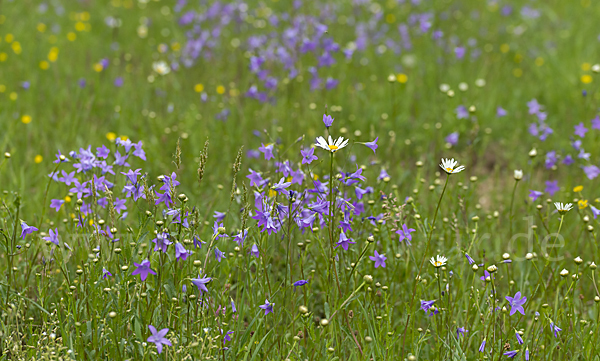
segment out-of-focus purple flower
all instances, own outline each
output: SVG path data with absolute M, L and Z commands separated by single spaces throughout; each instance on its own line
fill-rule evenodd
M 466 48 L 464 47 L 456 47 L 454 50 L 455 55 L 457 59 L 463 59 L 466 53 Z
M 222 259 L 225 258 L 225 257 L 222 251 L 221 251 L 217 248 L 216 247 L 214 251 L 215 255 L 215 259 L 219 262 L 221 262 Z
M 253 244 L 252 248 L 251 246 L 251 250 L 250 252 L 254 257 L 259 258 L 259 250 L 257 245 L 255 244 Z
M 375 262 L 375 268 L 381 267 L 385 268 L 386 267 L 385 260 L 388 258 L 383 254 L 379 254 L 375 249 L 374 254 L 374 256 L 369 256 L 369 260 L 370 259 Z
M 280 192 L 284 190 L 290 186 L 291 184 L 291 182 L 285 182 L 285 177 L 281 177 L 280 181 L 272 186 L 271 189 L 277 192 Z
M 328 90 L 334 89 L 339 84 L 339 80 L 329 77 L 326 80 L 325 84 L 325 88 Z
M 498 105 L 496 112 L 496 116 L 500 118 L 501 117 L 503 117 L 507 115 L 507 111 L 501 107 L 499 106 Z
M 536 201 L 542 194 L 543 196 L 543 192 L 532 190 L 530 190 L 529 197 L 533 200 L 531 201 Z
M 547 169 L 549 169 L 553 167 L 556 163 L 558 159 L 556 155 L 556 151 L 551 151 L 547 153 L 545 159 L 545 165 Z
M 466 334 L 464 333 L 469 332 L 469 330 L 467 330 L 463 327 L 458 327 L 456 332 L 457 334 L 457 338 L 460 338 L 460 336 Z
M 371 149 L 375 154 L 378 147 L 377 142 L 378 141 L 378 137 L 376 137 L 376 139 L 370 142 L 368 142 L 364 143 L 364 145 Z
M 541 111 L 541 106 L 538 102 L 537 99 L 533 99 L 527 103 L 528 109 L 529 114 L 536 114 Z
M 581 122 L 577 125 L 573 127 L 575 128 L 574 134 L 582 138 L 584 138 L 586 133 L 588 132 L 588 129 L 584 126 L 583 122 Z
M 59 244 L 58 234 L 57 227 L 55 230 L 49 229 L 49 236 L 47 237 L 43 237 L 44 240 L 49 241 L 53 243 L 58 246 Z
M 583 169 L 586 175 L 589 179 L 593 179 L 600 175 L 600 168 L 594 165 L 589 165 L 591 166 L 587 166 L 583 167 Z
M 79 87 L 81 88 L 85 88 L 86 84 L 86 80 L 84 78 L 80 78 L 78 82 Z
M 465 119 L 469 118 L 469 113 L 466 107 L 462 105 L 461 105 L 457 107 L 455 111 L 457 116 L 457 119 Z
M 145 281 L 149 273 L 150 274 L 156 275 L 156 271 L 155 273 L 150 267 L 151 266 L 150 261 L 146 259 L 147 260 L 143 260 L 141 264 L 135 263 L 134 261 L 134 265 L 138 268 L 132 272 L 132 275 L 140 275 L 142 281 Z
M 454 133 L 450 133 L 445 139 L 445 142 L 450 144 L 454 146 L 455 145 L 458 143 L 459 137 L 459 133 L 457 132 L 452 132 Z
M 105 268 L 103 268 L 102 271 L 102 277 L 103 279 L 107 279 L 110 276 L 114 276 Z
M 323 122 L 327 128 L 331 127 L 334 121 L 334 118 L 331 117 L 331 115 L 325 114 L 323 116 Z
M 600 130 L 600 116 L 596 116 L 595 118 L 591 120 L 592 125 L 592 129 Z
M 519 350 L 515 350 L 511 351 L 508 351 L 502 354 L 510 358 L 513 358 L 518 354 Z
M 562 163 L 566 165 L 570 165 L 574 163 L 574 161 L 571 155 L 566 155 L 563 160 Z
M 595 220 L 599 214 L 600 216 L 600 210 L 591 205 L 590 204 L 590 208 L 593 214 L 594 218 Z
M 434 300 L 428 301 L 422 300 L 421 303 L 421 309 L 425 311 L 427 313 L 429 310 L 433 305 L 436 301 Z
M 213 217 L 218 222 L 222 222 L 226 216 L 226 214 L 225 212 L 221 212 L 215 211 Z
M 65 201 L 64 200 L 56 199 L 51 199 L 50 208 L 54 208 L 56 212 L 58 212 L 60 208 L 61 208 Z
M 231 341 L 231 339 L 230 335 L 231 335 L 235 332 L 233 331 L 229 331 L 224 335 L 223 340 L 224 345 L 226 343 L 224 342 Z
M 385 178 L 390 178 L 390 176 L 384 168 L 382 168 L 379 175 L 377 179 L 379 180 L 383 180 Z
M 562 331 L 562 329 L 560 328 L 555 324 L 551 321 L 550 324 L 550 328 L 553 332 L 555 338 L 559 337 L 558 336 L 558 332 Z
M 263 143 L 260 148 L 257 149 L 264 154 L 264 156 L 265 160 L 269 160 L 273 158 L 274 158 L 273 151 L 274 144 L 268 144 L 266 147 Z
M 546 181 L 545 184 L 546 185 L 545 192 L 550 194 L 550 196 L 552 196 L 561 189 L 559 188 L 558 184 L 558 181 Z
M 124 82 L 123 78 L 122 77 L 118 77 L 116 78 L 115 78 L 114 82 L 114 86 L 117 87 L 122 87 Z
M 22 231 L 21 234 L 22 239 L 26 239 L 24 238 L 29 234 L 34 233 L 32 232 L 38 231 L 38 227 L 37 229 L 36 227 L 27 225 L 25 222 L 21 222 Z

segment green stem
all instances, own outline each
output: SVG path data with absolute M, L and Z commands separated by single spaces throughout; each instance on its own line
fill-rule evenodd
M 517 186 L 519 182 L 517 179 L 513 188 L 511 199 L 510 208 L 510 212 L 509 221 L 510 226 L 509 228 L 510 232 L 509 234 L 511 238 L 513 234 L 513 228 L 512 230 L 513 224 L 513 207 L 516 190 Z
M 426 259 L 435 224 L 441 203 L 446 190 L 449 179 L 450 174 L 448 172 L 446 181 L 438 202 L 432 223 L 431 224 L 431 228 L 426 245 L 426 248 L 422 258 L 422 260 L 417 273 L 417 278 L 414 283 L 413 287 L 411 300 L 409 306 L 413 304 L 415 298 L 416 292 L 416 287 L 418 283 L 418 278 L 420 275 L 425 259 Z M 400 359 L 403 360 L 404 358 L 406 335 L 410 318 L 411 316 L 409 312 L 403 334 L 403 338 L 402 355 Z

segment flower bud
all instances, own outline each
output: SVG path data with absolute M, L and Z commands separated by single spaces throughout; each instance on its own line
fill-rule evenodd
M 579 265 L 584 262 L 583 261 L 579 256 L 575 258 L 574 261 L 577 265 Z
M 324 318 L 325 319 L 321 319 L 320 323 L 322 327 L 323 326 L 324 327 L 328 325 L 329 323 L 329 321 L 328 320 Z
M 521 170 L 514 170 L 514 179 L 517 181 L 521 180 L 523 177 L 523 171 Z
M 369 243 L 373 243 L 374 242 L 374 238 L 371 234 L 367 239 L 367 240 Z
M 568 270 L 564 269 L 560 272 L 560 276 L 563 277 L 564 277 L 568 276 L 569 272 Z
M 526 255 L 526 259 L 529 260 L 533 259 L 533 254 L 531 253 L 527 253 Z
M 4 155 L 5 158 L 8 159 L 12 156 L 11 155 L 9 152 L 5 152 Z
M 534 158 L 536 155 L 537 157 L 537 152 L 536 148 L 532 148 L 529 153 L 529 157 Z
M 591 270 L 595 270 L 597 267 L 595 263 L 593 261 L 589 266 L 589 267 Z
M 508 253 L 504 253 L 502 256 L 503 259 L 506 260 L 510 258 L 510 254 Z
M 472 269 L 475 273 L 477 271 L 479 267 L 478 266 L 477 264 L 474 264 L 472 265 Z
M 493 273 L 497 271 L 497 267 L 494 265 L 492 265 L 488 267 L 487 270 L 489 273 Z
M 373 281 L 373 277 L 370 275 L 365 275 L 363 278 L 364 282 L 368 284 L 371 284 Z

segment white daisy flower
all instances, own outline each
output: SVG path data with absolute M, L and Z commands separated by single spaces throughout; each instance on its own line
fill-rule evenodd
M 565 203 L 555 202 L 554 204 L 556 208 L 560 214 L 564 214 L 573 208 L 573 204 L 569 203 Z
M 436 257 L 432 257 L 430 260 L 430 262 L 434 267 L 438 268 L 443 266 L 446 265 L 447 258 L 443 256 L 437 255 Z
M 439 165 L 446 173 L 451 174 L 458 173 L 465 169 L 465 166 L 461 166 L 463 165 L 457 167 L 458 162 L 453 159 L 448 159 L 442 158 L 441 162 L 443 162 Z
M 154 71 L 160 75 L 165 75 L 169 73 L 170 73 L 171 69 L 167 63 L 163 61 L 158 61 L 160 62 L 154 62 L 152 66 Z
M 329 151 L 333 153 L 343 148 L 348 144 L 349 140 L 342 137 L 337 138 L 334 142 L 331 136 L 328 137 L 328 141 L 326 141 L 324 137 L 320 136 L 316 138 L 316 143 L 315 145 L 325 150 Z

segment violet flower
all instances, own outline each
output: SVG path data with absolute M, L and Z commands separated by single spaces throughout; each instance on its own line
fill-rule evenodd
M 516 293 L 514 297 L 507 296 L 505 297 L 507 301 L 508 301 L 511 307 L 510 316 L 511 316 L 517 312 L 517 311 L 524 315 L 524 310 L 522 306 L 526 303 L 527 299 L 526 297 L 521 297 L 521 293 L 520 291 Z
M 151 274 L 156 275 L 156 271 L 155 273 L 150 267 L 151 265 L 150 261 L 146 259 L 147 260 L 143 260 L 141 264 L 135 263 L 134 261 L 134 265 L 138 268 L 137 269 L 133 271 L 131 275 L 140 275 L 142 281 L 145 281 L 148 276 L 148 274 Z
M 155 344 L 157 348 L 157 352 L 160 354 L 162 351 L 163 345 L 170 346 L 172 346 L 171 342 L 165 337 L 169 330 L 168 328 L 165 328 L 159 331 L 157 331 L 155 327 L 151 325 L 148 326 L 152 334 L 149 338 L 148 336 L 147 342 L 153 343 Z

